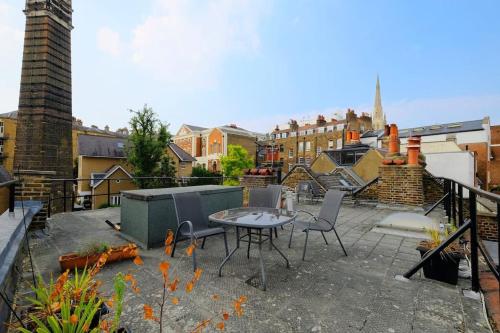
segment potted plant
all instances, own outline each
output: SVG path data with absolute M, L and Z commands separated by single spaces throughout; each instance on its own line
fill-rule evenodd
M 107 262 L 113 262 L 133 258 L 137 256 L 138 249 L 136 244 L 131 243 L 123 246 L 111 247 L 105 243 L 95 243 L 91 244 L 81 251 L 60 256 L 59 261 L 62 272 L 68 269 L 72 270 L 76 268 L 80 269 L 97 263 L 101 254 L 107 252 L 108 256 Z
M 456 285 L 458 280 L 458 271 L 460 258 L 463 258 L 463 252 L 457 240 L 457 242 L 452 243 L 442 251 L 439 255 L 432 258 L 423 266 L 424 276 L 427 278 L 432 279 L 451 284 Z M 439 229 L 429 229 L 425 231 L 429 236 L 429 240 L 421 241 L 417 247 L 417 250 L 421 253 L 421 258 L 425 258 L 428 255 L 444 241 L 454 231 L 454 227 L 446 227 L 442 233 Z
M 113 280 L 114 293 L 110 299 L 106 300 L 99 291 L 100 282 L 95 280 L 95 276 L 105 264 L 109 256 L 109 251 L 100 255 L 96 264 L 89 268 L 85 267 L 80 274 L 76 268 L 71 277 L 68 269 L 58 277 L 56 281 L 51 280 L 47 284 L 39 275 L 37 284 L 31 287 L 35 297 L 25 298 L 31 304 L 24 313 L 24 318 L 19 326 L 14 328 L 20 332 L 46 332 L 77 333 L 90 332 L 95 333 L 103 331 L 111 333 L 130 332 L 127 328 L 119 327 L 126 284 L 125 276 L 121 273 L 116 274 Z M 112 319 L 108 320 L 102 318 L 110 312 L 110 308 L 114 308 Z

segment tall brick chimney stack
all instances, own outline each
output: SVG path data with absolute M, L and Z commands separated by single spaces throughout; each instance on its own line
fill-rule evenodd
M 26 16 L 26 21 L 17 128 L 14 166 L 23 183 L 33 183 L 35 179 L 52 178 L 72 178 L 72 107 L 71 50 L 72 10 L 71 0 L 26 0 L 26 6 L 24 12 Z M 38 199 L 46 200 L 47 193 L 42 193 L 39 198 L 24 194 L 22 187 L 16 193 L 26 199 Z M 63 192 L 62 184 L 58 187 L 51 186 L 53 195 Z M 71 193 L 71 184 L 68 184 L 67 194 Z M 57 207 L 58 203 L 54 203 L 57 210 L 61 210 L 61 206 Z

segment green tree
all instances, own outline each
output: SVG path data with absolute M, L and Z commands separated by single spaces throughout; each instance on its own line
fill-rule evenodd
M 199 178 L 192 178 L 190 179 L 188 184 L 191 186 L 200 185 L 220 185 L 220 181 L 222 176 L 221 174 L 216 172 L 212 172 L 205 168 L 201 166 L 194 166 L 192 169 L 191 177 L 201 177 Z
M 239 185 L 238 177 L 243 175 L 244 170 L 252 167 L 254 163 L 252 158 L 248 154 L 247 150 L 240 145 L 228 145 L 228 152 L 227 156 L 221 157 L 221 164 L 224 176 L 228 178 L 228 179 L 224 181 L 224 184 L 229 185 Z
M 129 144 L 126 149 L 127 159 L 133 168 L 135 176 L 140 177 L 148 177 L 161 175 L 162 169 L 161 162 L 164 155 L 165 148 L 171 137 L 168 131 L 168 125 L 163 124 L 157 117 L 152 108 L 146 105 L 139 111 L 130 110 L 133 114 L 129 123 L 131 127 L 131 133 L 129 137 Z M 146 180 L 138 180 L 137 184 L 142 188 L 155 186 L 154 182 Z

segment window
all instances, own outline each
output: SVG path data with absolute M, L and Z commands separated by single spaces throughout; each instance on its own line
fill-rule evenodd
M 299 164 L 304 164 L 304 158 L 303 157 L 299 157 Z
M 279 146 L 279 152 L 284 152 L 284 146 L 285 145 L 281 144 Z
M 299 135 L 306 135 L 306 131 L 302 130 L 300 132 L 299 130 Z
M 287 138 L 289 134 L 287 131 L 286 133 L 282 133 L 282 138 Z
M 111 195 L 111 204 L 114 206 L 120 206 L 121 202 L 121 196 L 117 195 L 113 195 L 112 197 Z
M 316 156 L 319 156 L 321 154 L 322 150 L 321 146 L 318 146 L 316 150 Z
M 311 159 L 310 157 L 306 157 L 305 159 L 305 163 L 308 167 L 309 165 L 310 167 Z
M 3 136 L 4 134 L 4 122 L 2 121 L 0 121 L 0 135 Z
M 290 148 L 288 152 L 288 156 L 289 158 L 293 158 L 294 154 L 294 152 L 293 148 Z
M 334 147 L 334 142 L 333 140 L 329 140 L 328 143 L 328 149 L 333 149 Z
M 290 135 L 292 137 L 296 137 L 297 136 L 297 132 L 291 132 Z
M 106 175 L 106 173 L 91 173 L 91 178 L 90 185 L 93 186 L 98 182 L 103 179 Z
M 303 152 L 304 150 L 304 142 L 299 142 L 298 145 L 298 152 Z
M 311 149 L 311 142 L 309 141 L 307 141 L 305 147 L 306 151 L 310 151 Z

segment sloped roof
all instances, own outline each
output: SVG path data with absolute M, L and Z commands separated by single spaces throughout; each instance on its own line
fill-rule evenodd
M 108 137 L 92 135 L 78 135 L 78 154 L 83 156 L 98 157 L 125 158 L 125 147 L 127 143 L 127 138 Z
M 8 112 L 0 114 L 0 118 L 4 118 L 17 119 L 18 111 L 10 111 L 12 112 Z
M 238 127 L 231 126 L 227 125 L 222 125 L 224 126 L 219 126 L 215 128 L 222 130 L 224 132 L 232 134 L 247 136 L 252 137 L 265 137 L 265 135 L 264 134 L 251 131 Z
M 207 129 L 207 128 L 199 126 L 192 125 L 186 124 L 184 124 L 182 125 L 188 128 L 192 131 L 203 131 Z
M 112 175 L 118 170 L 122 170 L 128 177 L 132 179 L 132 175 L 120 165 L 115 165 L 109 169 L 104 176 L 104 177 L 92 185 L 91 185 L 94 189 L 96 188 L 107 179 Z
M 379 138 L 383 136 L 384 132 L 384 130 L 369 130 L 365 132 L 361 135 L 361 138 L 375 137 Z
M 172 143 L 168 144 L 169 147 L 172 151 L 179 159 L 182 162 L 191 162 L 196 161 L 196 159 L 177 145 L 175 143 L 171 142 Z
M 463 132 L 476 131 L 483 130 L 483 119 L 478 120 L 466 121 L 460 122 L 450 123 L 425 126 L 410 128 L 399 130 L 399 138 L 405 138 L 411 135 L 418 136 L 423 136 L 454 133 Z

